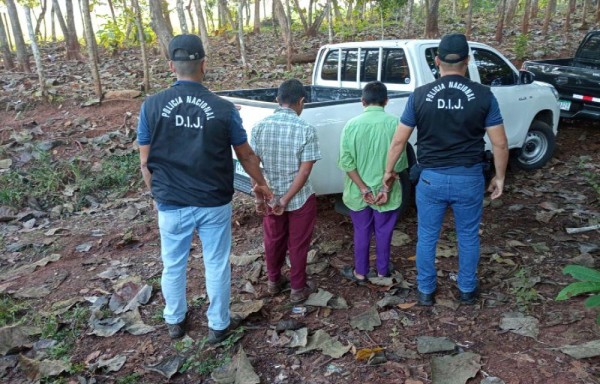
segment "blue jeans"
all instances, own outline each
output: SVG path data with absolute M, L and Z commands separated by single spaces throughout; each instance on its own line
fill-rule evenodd
M 197 230 L 202 244 L 206 288 L 210 304 L 207 311 L 208 324 L 211 329 L 220 330 L 229 327 L 230 317 L 229 307 L 230 301 L 231 269 L 229 259 L 231 247 L 231 203 L 218 207 L 186 207 L 158 212 L 158 220 L 161 239 L 161 254 L 163 265 L 163 270 L 161 282 L 163 295 L 166 304 L 163 314 L 166 323 L 175 324 L 184 320 L 187 310 L 186 292 L 187 272 L 187 262 L 194 231 Z
M 458 272 L 458 286 L 461 292 L 470 292 L 476 289 L 478 284 L 477 275 L 480 247 L 479 230 L 483 209 L 483 200 L 485 184 L 483 174 L 471 175 L 452 175 L 439 173 L 428 169 L 424 169 L 416 188 L 416 200 L 418 215 L 418 236 L 416 262 L 418 275 L 417 276 L 418 288 L 422 293 L 429 294 L 435 291 L 437 287 L 435 262 L 436 248 L 447 207 L 452 207 L 453 211 L 458 242 L 459 263 Z

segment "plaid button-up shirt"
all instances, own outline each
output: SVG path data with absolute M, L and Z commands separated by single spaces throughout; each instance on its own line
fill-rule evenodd
M 302 162 L 315 161 L 321 159 L 321 155 L 317 136 L 316 129 L 298 116 L 291 108 L 279 107 L 269 116 L 258 123 L 252 130 L 250 143 L 257 155 L 261 159 L 264 169 L 265 175 L 274 194 L 279 198 L 287 192 L 298 172 Z M 314 191 L 309 180 L 303 187 L 288 203 L 286 210 L 291 211 L 301 208 Z

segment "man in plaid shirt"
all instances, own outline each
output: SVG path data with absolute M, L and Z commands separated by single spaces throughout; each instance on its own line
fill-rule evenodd
M 275 295 L 281 292 L 288 280 L 282 276 L 281 271 L 285 261 L 286 251 L 289 251 L 290 267 L 291 303 L 304 302 L 317 286 L 306 277 L 306 266 L 307 256 L 316 220 L 316 198 L 308 177 L 314 164 L 321 156 L 316 129 L 299 117 L 303 109 L 306 92 L 300 81 L 293 79 L 284 82 L 279 86 L 277 98 L 279 106 L 272 115 L 264 119 L 253 128 L 251 139 L 251 145 L 262 162 L 265 173 L 274 195 L 272 200 L 266 202 L 261 194 L 256 195 L 256 210 L 264 215 L 263 220 L 265 255 L 267 268 L 269 293 Z

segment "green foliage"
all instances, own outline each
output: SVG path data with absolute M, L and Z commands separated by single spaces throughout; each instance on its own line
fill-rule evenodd
M 47 208 L 68 202 L 74 202 L 77 209 L 89 203 L 85 200 L 86 195 L 93 195 L 98 198 L 103 199 L 110 195 L 122 196 L 131 188 L 141 183 L 138 155 L 134 153 L 123 156 L 111 156 L 103 160 L 100 172 L 95 170 L 88 161 L 80 161 L 76 159 L 71 161 L 54 161 L 48 153 L 44 152 L 39 154 L 37 159 L 31 162 L 26 169 L 12 170 L 0 175 L 0 203 L 18 208 L 23 207 L 28 197 L 32 197 L 38 200 L 42 206 Z
M 12 325 L 18 323 L 24 313 L 26 313 L 28 309 L 25 305 L 17 302 L 9 295 L 0 295 L 0 327 Z
M 517 60 L 523 60 L 526 58 L 528 45 L 529 41 L 529 34 L 519 34 L 515 42 L 514 50 L 516 57 Z
M 585 300 L 584 305 L 587 308 L 593 308 L 600 307 L 600 271 L 587 267 L 575 265 L 567 265 L 563 270 L 563 274 L 569 274 L 575 279 L 580 281 L 571 283 L 559 292 L 556 298 L 557 301 L 566 300 L 574 296 L 587 293 L 588 294 L 594 294 Z M 600 313 L 597 318 L 597 323 L 600 324 Z
M 105 22 L 96 33 L 99 39 L 100 45 L 107 49 L 112 50 L 116 50 L 122 47 L 126 37 L 120 26 L 111 19 Z
M 219 344 L 223 353 L 217 354 L 215 350 L 205 350 L 207 338 L 196 341 L 189 339 L 182 340 L 175 343 L 175 349 L 181 354 L 187 356 L 185 361 L 179 371 L 181 373 L 188 371 L 193 371 L 199 374 L 204 375 L 208 374 L 218 368 L 226 365 L 230 363 L 232 358 L 232 351 L 235 344 L 240 338 L 244 331 L 244 327 L 239 327 L 225 340 Z
M 531 276 L 530 270 L 526 268 L 521 268 L 516 272 L 512 283 L 511 292 L 515 297 L 519 309 L 524 312 L 529 312 L 530 308 L 540 297 L 540 295 L 534 287 L 536 281 Z
M 134 384 L 138 383 L 141 376 L 137 373 L 132 373 L 128 375 L 127 375 L 116 380 L 116 384 Z

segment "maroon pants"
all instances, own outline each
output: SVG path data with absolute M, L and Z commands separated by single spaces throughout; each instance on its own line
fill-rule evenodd
M 285 261 L 286 251 L 288 251 L 291 265 L 290 272 L 291 289 L 303 289 L 306 285 L 306 268 L 307 256 L 316 220 L 317 207 L 315 195 L 311 195 L 302 207 L 293 211 L 287 211 L 279 216 L 271 214 L 267 215 L 263 219 L 265 254 L 268 278 L 272 282 L 278 282 L 281 276 L 281 269 Z
M 365 275 L 369 272 L 369 252 L 371 239 L 375 233 L 376 257 L 376 265 L 378 274 L 385 275 L 389 274 L 388 267 L 390 259 L 390 252 L 391 240 L 394 228 L 398 215 L 398 210 L 379 212 L 369 207 L 359 211 L 354 211 L 350 210 L 350 214 L 354 228 L 355 268 L 356 274 Z

